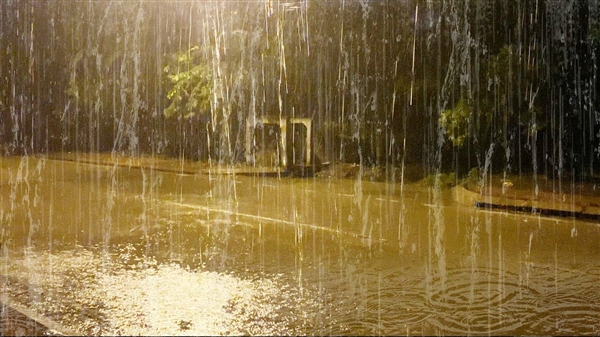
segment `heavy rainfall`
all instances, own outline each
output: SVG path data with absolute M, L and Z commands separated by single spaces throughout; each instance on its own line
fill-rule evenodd
M 2 335 L 455 335 L 599 335 L 600 329 L 600 97 L 599 88 L 600 6 L 596 0 L 329 0 L 325 1 L 247 0 L 196 1 L 180 0 L 1 0 L 0 9 L 0 307 Z

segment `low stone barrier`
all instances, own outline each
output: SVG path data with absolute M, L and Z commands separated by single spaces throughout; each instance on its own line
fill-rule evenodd
M 466 206 L 487 209 L 503 210 L 506 211 L 538 214 L 548 216 L 570 217 L 580 219 L 600 221 L 600 196 L 597 198 L 586 197 L 578 195 L 561 196 L 550 194 L 547 192 L 541 197 L 549 200 L 532 200 L 532 198 L 527 198 L 526 191 L 515 192 L 506 194 L 479 193 L 469 190 L 463 186 L 459 185 L 453 188 L 453 196 L 455 201 Z

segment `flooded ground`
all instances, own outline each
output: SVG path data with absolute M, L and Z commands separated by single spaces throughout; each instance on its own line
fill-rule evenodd
M 453 202 L 450 190 L 432 188 L 420 183 L 393 184 L 346 179 L 318 178 L 302 179 L 211 174 L 178 174 L 146 168 L 96 165 L 28 157 L 1 158 L 0 185 L 0 213 L 2 224 L 1 291 L 22 305 L 81 334 L 106 335 L 218 335 L 261 334 L 353 335 L 544 334 L 600 334 L 600 248 L 598 223 L 476 209 Z

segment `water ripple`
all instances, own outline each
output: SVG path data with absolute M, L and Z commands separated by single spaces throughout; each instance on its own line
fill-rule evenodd
M 447 271 L 445 282 L 442 284 L 440 278 L 434 278 L 430 287 L 431 291 L 428 295 L 428 303 L 429 309 L 433 314 L 428 322 L 434 330 L 446 334 L 495 334 L 520 333 L 524 322 L 529 321 L 535 312 L 536 304 L 539 293 L 534 289 L 519 283 L 518 275 L 495 269 L 456 269 Z

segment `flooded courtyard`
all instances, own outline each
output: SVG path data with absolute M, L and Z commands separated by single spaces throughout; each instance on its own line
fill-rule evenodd
M 600 2 L 587 0 L 449 1 L 423 0 L 79 0 L 1 0 L 0 13 L 0 335 L 600 335 L 600 67 Z
M 2 292 L 74 332 L 97 335 L 133 335 L 306 334 L 310 335 L 487 334 L 598 334 L 599 308 L 600 246 L 595 238 L 600 230 L 597 223 L 532 215 L 481 210 L 454 202 L 450 189 L 436 191 L 421 182 L 400 185 L 348 179 L 317 178 L 303 179 L 212 174 L 181 174 L 145 168 L 86 164 L 41 158 L 2 158 L 2 219 L 3 223 Z

